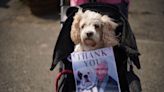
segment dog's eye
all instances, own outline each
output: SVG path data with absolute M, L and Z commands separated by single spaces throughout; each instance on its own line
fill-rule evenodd
M 97 24 L 94 24 L 95 29 L 96 28 L 97 28 L 101 27 Z
M 84 23 L 81 27 L 83 29 L 85 25 Z

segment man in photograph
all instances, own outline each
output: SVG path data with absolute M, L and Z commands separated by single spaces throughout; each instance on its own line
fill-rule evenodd
M 101 63 L 96 66 L 96 70 L 97 82 L 97 86 L 98 92 L 119 92 L 118 85 L 117 81 L 115 80 L 110 76 L 109 77 L 108 70 L 108 63 L 107 62 L 103 62 Z

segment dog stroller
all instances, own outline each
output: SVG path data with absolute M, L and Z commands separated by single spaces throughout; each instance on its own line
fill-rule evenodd
M 118 46 L 114 46 L 113 48 L 116 61 L 117 70 L 120 84 L 121 92 L 141 92 L 141 87 L 140 80 L 137 76 L 133 71 L 133 65 L 134 65 L 139 69 L 140 69 L 139 56 L 140 54 L 137 48 L 135 37 L 133 33 L 127 20 L 121 12 L 118 7 L 113 5 L 107 4 L 98 3 L 94 2 L 95 3 L 89 3 L 80 5 L 84 11 L 86 10 L 90 10 L 98 12 L 104 15 L 107 15 L 115 20 L 119 25 L 115 31 L 117 33 L 115 34 L 119 36 L 119 41 L 120 41 Z M 72 7 L 68 8 L 66 13 L 67 19 L 64 21 L 62 21 L 62 27 L 55 46 L 53 56 L 53 61 L 50 69 L 51 71 L 55 68 L 58 63 L 60 64 L 60 72 L 58 77 L 57 78 L 57 84 L 56 86 L 57 92 L 75 92 L 75 86 L 74 77 L 72 71 L 72 64 L 67 59 L 68 56 L 73 52 L 74 48 L 74 44 L 71 39 L 70 37 L 70 33 L 71 27 L 73 21 L 73 17 L 78 10 L 79 9 L 75 7 Z M 59 84 L 58 82 L 59 78 L 60 80 Z

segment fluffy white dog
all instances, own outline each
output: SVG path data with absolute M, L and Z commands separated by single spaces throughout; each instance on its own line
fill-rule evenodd
M 106 15 L 102 15 L 99 13 L 93 11 L 87 10 L 84 12 L 83 13 L 82 9 L 79 9 L 77 13 L 75 14 L 73 24 L 72 22 L 71 33 L 71 38 L 74 43 L 75 43 L 75 47 L 74 51 L 86 51 L 98 49 L 98 48 L 109 47 L 114 46 L 119 44 L 117 43 L 119 43 L 114 31 L 118 25 L 117 23 L 113 22 L 111 18 Z

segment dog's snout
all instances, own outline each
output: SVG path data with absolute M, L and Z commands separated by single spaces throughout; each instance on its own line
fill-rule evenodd
M 86 33 L 88 37 L 89 37 L 93 36 L 93 32 L 90 32 Z

